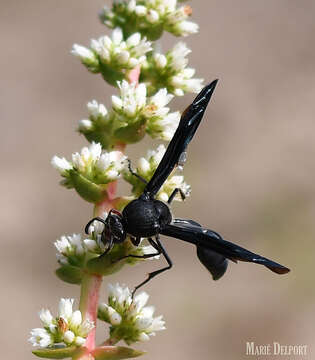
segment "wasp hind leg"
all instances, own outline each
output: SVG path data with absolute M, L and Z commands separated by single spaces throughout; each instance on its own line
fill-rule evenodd
M 135 292 L 141 287 L 145 284 L 147 283 L 156 276 L 167 270 L 171 269 L 171 268 L 173 265 L 172 261 L 164 248 L 160 240 L 159 241 L 159 236 L 157 235 L 154 243 L 153 239 L 151 245 L 154 246 L 153 243 L 155 244 L 156 248 L 164 257 L 168 264 L 167 266 L 155 271 L 148 274 L 148 278 L 135 287 L 132 293 L 132 297 L 134 297 Z

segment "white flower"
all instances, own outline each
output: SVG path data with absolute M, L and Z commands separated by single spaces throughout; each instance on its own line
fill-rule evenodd
M 42 321 L 45 328 L 36 328 L 31 331 L 31 336 L 29 340 L 34 346 L 38 346 L 42 348 L 45 348 L 58 343 L 63 343 L 69 346 L 73 344 L 77 346 L 81 346 L 85 344 L 85 339 L 89 333 L 94 327 L 94 323 L 90 321 L 82 319 L 82 315 L 79 310 L 73 311 L 73 299 L 62 298 L 59 303 L 59 308 L 58 315 L 55 319 L 47 309 L 42 309 L 39 313 L 40 318 Z
M 118 283 L 114 284 L 116 285 L 108 284 L 109 299 L 117 305 L 123 306 L 127 305 L 128 306 L 131 304 L 132 300 L 130 295 L 131 295 L 130 291 L 128 287 L 121 287 Z
M 126 42 L 127 46 L 132 47 L 139 45 L 140 41 L 141 41 L 141 37 L 140 33 L 135 33 L 133 34 L 128 38 Z
M 85 168 L 89 166 L 90 163 L 95 162 L 98 160 L 101 154 L 102 149 L 100 144 L 92 142 L 92 144 L 88 147 L 86 147 L 82 148 L 81 153 L 74 153 L 72 156 L 72 162 L 74 166 L 75 167 L 80 170 L 84 170 Z
M 80 310 L 75 310 L 77 311 L 74 311 L 71 317 L 71 320 L 70 321 L 72 326 L 77 327 L 82 323 L 82 315 Z
M 96 59 L 94 53 L 89 49 L 83 46 L 76 44 L 74 44 L 72 49 L 71 52 L 74 55 L 78 57 L 83 61 L 95 61 Z
M 180 112 L 167 113 L 170 109 L 164 106 L 173 98 L 173 95 L 167 93 L 167 89 L 162 89 L 152 97 L 149 104 L 146 108 L 146 114 L 149 119 L 147 127 L 147 131 L 152 137 L 157 138 L 157 137 L 168 141 L 172 138 L 178 126 L 180 119 Z
M 89 227 L 89 234 L 92 235 L 93 233 L 99 235 L 101 234 L 104 228 L 104 224 L 101 222 L 96 220 L 92 222 L 92 223 Z M 108 214 L 109 213 L 105 212 L 100 217 L 104 219 L 105 220 L 107 218 Z
M 112 33 L 111 38 L 107 36 L 100 37 L 98 40 L 92 40 L 90 44 L 95 53 L 97 53 L 101 61 L 107 64 L 115 65 L 115 61 L 119 65 L 129 69 L 134 67 L 139 64 L 145 61 L 146 57 L 145 54 L 152 50 L 151 42 L 147 41 L 145 37 L 142 39 L 140 33 L 136 33 L 131 35 L 125 42 L 123 39 L 123 34 L 121 28 L 115 28 Z
M 52 322 L 53 318 L 49 310 L 47 309 L 43 309 L 39 312 L 39 316 L 41 320 L 45 326 L 50 326 Z
M 141 311 L 142 309 L 146 304 L 149 298 L 149 295 L 145 292 L 144 291 L 135 296 L 135 297 L 133 301 L 136 311 L 137 312 Z
M 31 330 L 31 336 L 29 339 L 33 346 L 38 346 L 42 348 L 45 348 L 53 344 L 53 339 L 51 335 L 46 329 L 40 328 L 36 328 Z
M 85 343 L 86 339 L 82 337 L 78 336 L 76 337 L 74 342 L 76 346 L 83 346 Z
M 188 64 L 188 60 L 186 57 L 191 51 L 186 45 L 184 42 L 178 42 L 174 47 L 168 54 L 170 59 L 170 65 L 175 71 L 179 71 L 184 69 L 187 65 Z
M 64 333 L 64 341 L 66 344 L 70 344 L 73 343 L 74 339 L 75 339 L 75 335 L 72 331 L 68 330 Z
M 149 245 L 147 246 L 141 246 L 141 249 L 144 255 L 148 254 L 152 254 L 157 253 L 156 249 L 153 246 Z M 159 259 L 160 257 L 160 255 L 156 254 L 158 255 L 153 256 L 149 258 L 148 259 L 148 260 Z
M 76 44 L 74 44 L 71 51 L 72 54 L 80 59 L 83 64 L 92 72 L 99 72 L 99 61 L 95 53 L 91 50 L 83 46 Z
M 92 252 L 96 252 L 98 249 L 98 245 L 96 241 L 91 239 L 84 239 L 84 243 L 88 251 Z
M 180 117 L 179 112 L 169 113 L 169 108 L 165 106 L 170 102 L 174 95 L 168 93 L 166 88 L 161 89 L 154 95 L 150 97 L 146 97 L 147 91 L 146 86 L 143 82 L 138 85 L 134 83 L 129 84 L 127 81 L 123 80 L 122 82 L 117 82 L 120 90 L 120 97 L 113 95 L 112 98 L 112 103 L 113 109 L 116 114 L 116 119 L 121 122 L 127 124 L 131 124 L 135 121 L 139 121 L 143 117 L 146 121 L 146 132 L 154 138 L 159 138 L 165 140 L 170 140 L 172 137 L 178 125 Z
M 154 59 L 156 63 L 159 68 L 163 68 L 165 67 L 167 63 L 167 59 L 165 55 L 157 53 L 154 54 Z
M 191 79 L 194 73 L 194 69 L 188 68 L 182 71 L 175 76 L 172 77 L 170 81 L 173 86 L 178 89 L 181 90 L 188 92 L 199 93 L 202 88 L 203 79 Z
M 61 238 L 56 240 L 54 244 L 58 252 L 57 257 L 62 264 L 66 264 L 68 263 L 67 258 L 70 257 L 77 257 L 78 259 L 82 258 L 85 254 L 86 250 L 80 234 L 74 234 L 70 236 L 64 236 L 66 235 L 61 236 Z
M 166 88 L 159 90 L 155 95 L 148 99 L 147 105 L 144 110 L 143 114 L 148 120 L 147 131 L 152 137 L 156 138 L 160 138 L 164 140 L 170 140 L 172 137 L 178 125 L 180 118 L 180 112 L 169 113 L 169 108 L 165 106 L 171 101 L 174 96 L 172 94 L 168 94 Z
M 119 178 L 121 173 L 125 166 L 125 162 L 126 158 L 122 152 L 116 151 L 107 152 L 105 151 L 102 152 L 101 144 L 92 142 L 89 147 L 83 147 L 80 153 L 78 152 L 72 154 L 72 164 L 63 158 L 62 159 L 55 156 L 52 160 L 52 165 L 59 170 L 63 176 L 67 177 L 67 169 L 73 169 L 91 181 L 97 184 L 105 184 Z
M 184 21 L 180 23 L 179 23 L 175 26 L 177 31 L 179 32 L 181 36 L 187 36 L 198 32 L 199 28 L 198 24 L 195 23 L 190 21 Z
M 137 173 L 141 176 L 149 181 L 164 155 L 166 150 L 165 146 L 161 144 L 154 150 L 148 150 L 147 154 L 145 158 L 140 158 L 137 165 Z M 161 188 L 157 194 L 157 198 L 162 201 L 167 202 L 174 189 L 179 188 L 187 196 L 189 195 L 191 190 L 189 185 L 184 181 L 184 177 L 181 175 L 170 175 Z M 136 184 L 132 183 L 134 187 L 134 192 L 137 197 L 142 192 L 142 186 L 138 189 Z M 128 181 L 130 180 L 128 170 L 125 170 L 124 178 Z M 174 199 L 181 201 L 182 199 L 179 193 Z
M 59 303 L 59 316 L 68 322 L 70 322 L 72 315 L 73 310 L 72 310 L 74 299 L 70 299 L 62 298 Z
M 136 4 L 136 0 L 130 0 L 128 4 L 128 11 L 131 12 L 135 10 Z
M 182 6 L 174 11 L 168 15 L 167 20 L 169 24 L 174 24 L 179 23 L 187 19 L 192 13 L 192 8 L 188 5 L 184 6 Z
M 150 336 L 155 335 L 156 331 L 165 330 L 164 323 L 161 316 L 154 318 L 153 315 L 155 310 L 153 306 L 145 306 L 149 297 L 148 293 L 142 292 L 132 299 L 130 290 L 124 286 L 120 286 L 118 283 L 114 285 L 109 284 L 109 292 L 108 305 L 103 303 L 99 305 L 99 318 L 111 324 L 111 336 L 117 340 L 125 340 L 129 344 L 138 341 L 148 341 Z
M 147 16 L 147 20 L 151 23 L 155 23 L 159 21 L 159 13 L 156 11 L 151 9 L 151 10 L 148 11 Z
M 125 166 L 125 161 L 126 157 L 121 155 L 123 154 L 119 151 L 110 151 L 112 152 L 108 152 L 101 154 L 96 162 L 96 167 L 103 172 L 105 172 L 110 169 L 115 171 L 115 176 L 110 176 L 109 174 L 107 175 L 111 178 L 117 178 Z
M 109 321 L 112 325 L 118 325 L 120 324 L 122 319 L 119 313 L 113 308 L 104 303 L 101 303 L 99 307 L 99 311 L 104 315 L 108 317 Z
M 137 5 L 134 9 L 134 10 L 137 15 L 141 17 L 141 16 L 145 16 L 147 12 L 147 8 L 146 7 L 141 5 Z
M 134 83 L 129 84 L 127 81 L 123 80 L 124 81 L 118 83 L 120 91 L 120 98 L 114 95 L 112 97 L 112 102 L 114 110 L 123 112 L 127 117 L 134 117 L 136 113 L 140 111 L 144 107 L 146 103 L 146 88 L 145 84 L 141 83 L 138 86 Z
M 150 340 L 150 338 L 145 332 L 141 332 L 139 335 L 139 341 L 145 342 Z
M 81 131 L 83 131 L 90 130 L 93 126 L 93 124 L 91 120 L 87 119 L 83 119 L 79 121 L 78 129 Z
M 138 161 L 138 170 L 142 173 L 148 173 L 150 170 L 151 169 L 150 164 L 148 160 L 142 157 Z
M 88 102 L 87 106 L 89 115 L 93 118 L 101 117 L 105 117 L 108 113 L 107 109 L 106 108 L 103 104 L 99 104 L 96 100 L 92 100 L 91 102 Z
M 57 157 L 59 156 L 54 156 L 51 161 L 52 166 L 59 171 L 61 175 L 62 175 L 66 174 L 67 170 L 68 170 L 72 169 L 72 165 L 63 157 L 64 158 Z
M 169 74 L 166 81 L 166 85 L 169 90 L 170 91 L 177 96 L 182 96 L 186 92 L 190 92 L 197 93 L 201 90 L 202 86 L 203 79 L 194 79 L 195 69 L 191 68 L 187 68 L 188 62 L 187 56 L 191 51 L 184 42 L 178 42 L 171 50 L 167 52 L 166 56 L 162 54 L 156 53 L 154 56 L 154 61 L 157 71 L 163 73 Z
M 104 228 L 104 224 L 98 221 L 94 221 L 89 228 L 89 233 L 88 237 L 84 237 L 80 234 L 67 235 L 63 235 L 58 239 L 56 240 L 54 244 L 57 250 L 57 260 L 61 265 L 65 265 L 69 264 L 68 258 L 75 259 L 77 263 L 82 263 L 87 252 L 90 252 L 96 254 L 100 254 L 104 252 L 105 246 L 101 240 L 101 234 Z M 107 218 L 107 214 L 105 211 L 101 217 L 105 219 Z M 80 316 L 76 312 L 73 317 Z
M 140 29 L 142 33 L 150 35 L 152 24 L 161 26 L 162 29 L 170 32 L 177 36 L 185 36 L 194 33 L 199 29 L 197 25 L 186 20 L 192 13 L 192 8 L 187 5 L 177 7 L 177 0 L 153 0 L 141 1 L 132 0 L 128 1 L 119 1 L 119 9 L 110 10 L 105 6 L 101 14 L 101 18 L 104 23 L 111 28 L 115 28 L 117 21 L 121 23 L 122 15 L 126 23 L 121 26 L 125 26 L 131 33 Z M 131 24 L 126 25 L 129 21 Z
M 160 144 L 157 148 L 156 150 L 148 150 L 147 153 L 147 160 L 153 164 L 153 166 L 157 167 L 164 155 L 166 150 L 165 146 L 162 144 Z
M 92 321 L 85 319 L 77 328 L 77 334 L 81 337 L 86 337 L 89 333 L 94 327 L 94 323 Z

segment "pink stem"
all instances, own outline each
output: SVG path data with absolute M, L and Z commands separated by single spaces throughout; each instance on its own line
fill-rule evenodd
M 102 276 L 93 274 L 86 273 L 83 278 L 81 287 L 80 308 L 82 315 L 84 320 L 88 320 L 92 322 L 96 325 L 99 294 L 102 281 Z M 88 355 L 95 347 L 95 342 L 96 326 L 90 332 L 86 340 L 85 347 Z M 87 357 L 80 357 L 81 360 Z
M 128 79 L 129 83 L 135 83 L 137 86 L 139 82 L 140 73 L 141 69 L 140 65 L 138 65 L 128 73 Z

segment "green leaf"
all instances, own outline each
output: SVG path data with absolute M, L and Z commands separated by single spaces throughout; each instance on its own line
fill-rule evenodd
M 106 193 L 106 191 L 103 187 L 92 182 L 80 174 L 75 170 L 70 170 L 69 173 L 70 178 L 74 187 L 80 196 L 84 199 L 89 202 L 95 203 L 101 201 L 104 197 Z
M 129 144 L 135 143 L 140 141 L 145 136 L 146 120 L 145 118 L 141 118 L 141 119 L 133 123 L 126 125 L 128 126 L 121 127 L 116 130 L 114 134 L 115 138 L 124 143 Z
M 72 347 L 54 348 L 39 349 L 32 351 L 33 354 L 37 356 L 42 358 L 55 359 L 60 359 L 69 358 L 71 357 L 77 352 L 78 348 L 73 346 Z
M 67 283 L 74 284 L 81 284 L 83 273 L 81 269 L 80 268 L 69 265 L 64 265 L 62 266 L 56 270 L 56 274 L 58 278 Z
M 131 358 L 137 357 L 142 355 L 146 353 L 145 352 L 126 347 L 114 346 L 101 346 L 92 351 L 92 355 L 94 356 L 96 360 L 115 360 Z
M 92 273 L 105 276 L 113 274 L 113 273 L 117 272 L 125 265 L 125 261 L 117 261 L 113 258 L 113 254 L 108 254 L 108 255 L 101 257 L 100 256 L 89 260 L 86 264 L 86 269 L 91 273 Z
M 117 87 L 117 82 L 122 80 L 126 77 L 125 76 L 119 68 L 119 70 L 115 69 L 111 66 L 108 66 L 102 63 L 100 63 L 100 71 L 103 78 L 103 79 L 111 85 Z

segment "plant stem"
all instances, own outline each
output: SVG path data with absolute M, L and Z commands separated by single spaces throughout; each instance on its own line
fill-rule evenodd
M 82 316 L 84 320 L 88 320 L 93 322 L 95 326 L 90 332 L 86 340 L 85 347 L 87 351 L 82 356 L 77 359 L 81 360 L 86 359 L 92 360 L 93 358 L 89 353 L 95 349 L 95 341 L 96 325 L 99 294 L 102 281 L 102 276 L 93 274 L 86 273 L 83 278 L 81 287 L 80 304 L 80 309 Z

